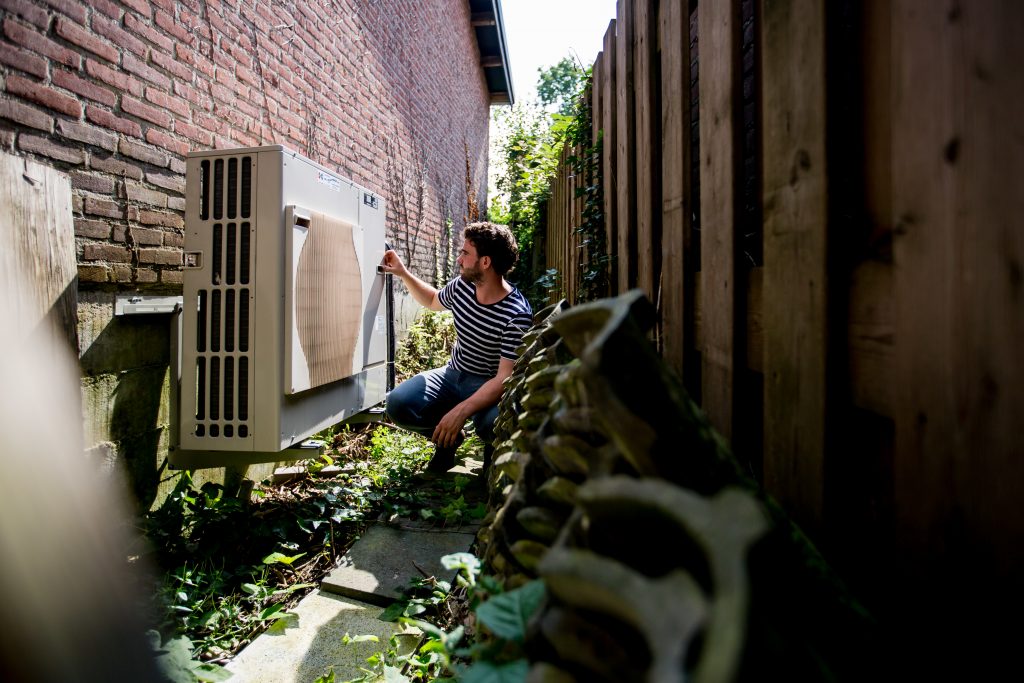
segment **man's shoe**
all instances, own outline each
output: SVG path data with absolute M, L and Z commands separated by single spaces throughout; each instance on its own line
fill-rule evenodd
M 455 444 L 451 446 L 445 447 L 435 446 L 435 451 L 425 470 L 432 472 L 446 472 L 454 467 L 455 455 L 457 450 L 465 440 L 465 434 L 461 431 L 457 435 Z

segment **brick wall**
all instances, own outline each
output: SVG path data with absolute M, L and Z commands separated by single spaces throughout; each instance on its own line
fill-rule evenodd
M 110 314 L 116 291 L 180 292 L 184 197 L 184 155 L 193 150 L 280 143 L 381 194 L 388 201 L 387 237 L 427 280 L 448 273 L 470 198 L 486 207 L 488 96 L 465 0 L 316 0 L 288 3 L 259 0 L 89 0 L 4 0 L 0 9 L 0 144 L 4 150 L 41 161 L 68 173 L 71 177 L 81 306 L 79 332 L 86 390 L 111 383 L 109 402 L 132 372 L 152 376 L 168 360 L 161 353 L 134 366 L 124 348 L 145 334 L 138 324 L 114 325 Z M 149 452 L 165 441 L 166 426 L 149 405 L 150 416 L 123 418 L 113 428 L 103 415 L 86 413 L 87 432 L 107 460 L 141 460 L 154 471 L 135 490 L 148 503 L 159 459 Z M 147 323 L 159 338 L 168 322 L 155 319 Z M 94 347 L 97 339 L 103 340 L 102 354 Z M 106 394 L 93 397 L 100 407 Z
M 179 285 L 184 203 L 183 156 L 190 150 L 281 143 L 382 194 L 387 200 L 389 237 L 432 279 L 436 244 L 442 258 L 448 248 L 445 218 L 451 217 L 459 234 L 467 203 L 466 163 L 468 158 L 476 202 L 485 206 L 488 99 L 465 1 L 457 0 L 367 2 L 359 0 L 324 0 L 298 3 L 143 0 L 78 2 L 74 0 L 5 0 L 0 41 L 0 143 L 7 150 L 34 157 L 68 172 L 73 180 L 80 281 L 175 289 Z

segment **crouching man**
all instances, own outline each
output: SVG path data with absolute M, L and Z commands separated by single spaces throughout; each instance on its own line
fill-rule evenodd
M 462 427 L 472 417 L 478 435 L 485 442 L 485 463 L 489 454 L 504 380 L 510 375 L 523 334 L 532 324 L 532 310 L 523 295 L 503 278 L 517 260 L 518 250 L 514 237 L 506 226 L 483 222 L 468 225 L 464 232 L 464 244 L 457 262 L 461 274 L 438 290 L 413 275 L 393 250 L 386 251 L 382 265 L 385 271 L 401 277 L 417 303 L 432 310 L 450 309 L 453 313 L 457 337 L 449 363 L 443 367 L 424 372 L 402 383 L 389 394 L 386 406 L 387 416 L 397 425 L 425 436 L 435 444 L 435 453 L 427 469 L 445 472 L 454 465 L 454 454 L 463 439 Z

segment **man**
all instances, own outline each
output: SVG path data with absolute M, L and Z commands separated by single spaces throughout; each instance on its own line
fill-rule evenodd
M 485 443 L 485 466 L 488 458 L 504 380 L 510 375 L 523 334 L 533 322 L 530 304 L 518 290 L 503 278 L 516 262 L 518 250 L 514 237 L 506 226 L 483 222 L 468 225 L 464 232 L 464 244 L 457 262 L 461 275 L 438 290 L 413 275 L 393 250 L 386 251 L 382 265 L 385 271 L 401 277 L 417 303 L 432 310 L 450 309 L 454 316 L 457 338 L 449 365 L 422 373 L 402 383 L 388 395 L 386 411 L 391 420 L 403 428 L 420 433 L 435 443 L 435 454 L 427 468 L 433 471 L 446 471 L 454 465 L 455 451 L 463 440 L 462 427 L 472 417 L 477 433 Z

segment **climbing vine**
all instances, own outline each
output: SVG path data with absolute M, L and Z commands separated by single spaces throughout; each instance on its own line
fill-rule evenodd
M 574 172 L 588 180 L 578 191 L 585 201 L 581 224 L 573 227 L 581 239 L 579 280 L 576 284 L 581 299 L 594 299 L 606 292 L 608 256 L 605 249 L 602 181 L 600 168 L 601 138 L 592 141 L 591 107 L 583 93 L 591 74 L 567 58 L 556 65 L 540 72 L 539 88 L 541 103 L 523 103 L 506 110 L 496 110 L 494 123 L 498 134 L 494 137 L 492 153 L 496 168 L 490 213 L 491 221 L 509 224 L 520 246 L 520 261 L 512 275 L 536 310 L 544 306 L 552 290 L 557 289 L 561 278 L 544 264 L 543 241 L 552 181 L 558 170 L 559 156 L 565 145 L 576 151 L 568 160 Z

